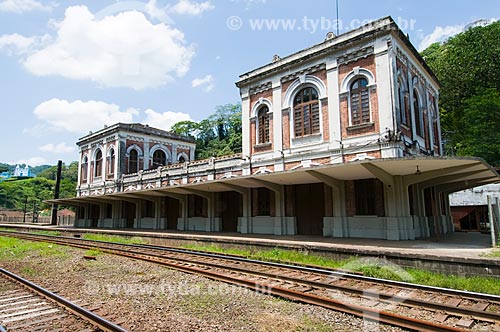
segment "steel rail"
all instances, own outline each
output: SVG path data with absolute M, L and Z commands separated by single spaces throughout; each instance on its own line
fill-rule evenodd
M 449 295 L 458 296 L 475 300 L 485 300 L 493 302 L 500 302 L 500 295 L 489 294 L 432 286 L 415 284 L 411 283 L 371 277 L 345 272 L 340 272 L 337 270 L 318 267 L 304 266 L 264 261 L 251 259 L 234 255 L 221 254 L 192 250 L 161 246 L 142 244 L 124 244 L 98 240 L 75 239 L 75 238 L 61 236 L 34 234 L 26 234 L 26 232 L 12 232 L 0 231 L 0 234 L 18 234 L 38 237 L 59 238 L 84 241 L 89 242 L 109 244 L 118 244 L 123 246 L 141 248 L 147 248 L 180 253 L 189 253 L 195 255 L 207 257 L 219 258 L 241 262 L 256 263 L 256 264 L 293 269 L 299 271 L 310 272 L 351 279 L 365 281 L 415 289 L 423 291 L 437 292 Z
M 13 273 L 2 268 L 0 268 L 0 273 L 27 288 L 56 303 L 92 324 L 92 325 L 96 326 L 105 331 L 114 332 L 125 332 L 129 331 L 82 307 L 60 296 Z
M 240 267 L 230 266 L 209 262 L 195 262 L 196 264 L 234 271 L 243 273 L 257 275 L 285 280 L 319 288 L 333 289 L 367 297 L 384 300 L 397 303 L 403 303 L 407 305 L 418 307 L 424 307 L 427 309 L 440 310 L 444 310 L 450 313 L 458 314 L 463 316 L 467 315 L 492 322 L 500 321 L 500 314 L 498 313 L 454 306 L 400 296 L 385 294 L 377 291 L 367 290 L 351 287 L 301 279 L 279 274 L 254 270 L 250 270 Z M 144 255 L 189 263 L 194 263 L 192 259 L 179 257 L 165 257 L 160 254 L 139 252 L 120 248 L 114 248 L 110 249 L 133 254 Z M 144 249 L 144 246 L 126 245 L 101 241 L 96 242 L 107 245 L 109 244 Z M 211 254 L 201 256 L 220 259 L 227 259 L 224 255 Z M 248 262 L 262 265 L 261 261 L 251 260 L 236 260 L 239 262 Z M 289 268 L 293 270 L 295 266 L 278 264 L 272 267 Z M 157 250 L 162 247 L 146 246 L 147 249 Z M 192 254 L 191 252 L 187 252 L 176 250 L 175 253 Z M 63 240 L 60 244 L 67 244 Z
M 113 248 L 100 248 L 102 251 L 127 257 L 153 262 L 186 272 L 202 275 L 212 279 L 222 281 L 247 287 L 258 290 L 268 289 L 269 293 L 275 295 L 307 303 L 314 304 L 333 309 L 345 312 L 361 317 L 416 330 L 429 331 L 468 331 L 462 329 L 411 318 L 387 312 L 345 303 L 311 294 L 307 294 L 276 286 L 274 287 L 264 283 L 259 283 L 229 276 L 215 272 L 193 267 L 167 262 L 164 260 L 175 260 L 175 258 L 169 257 L 163 257 L 149 253 L 137 252 L 130 252 L 130 250 Z M 71 238 L 58 237 L 54 237 L 48 240 L 52 242 L 86 249 L 91 248 L 96 248 L 90 243 L 95 241 L 84 241 L 88 244 L 81 244 L 69 243 L 63 240 L 76 240 Z M 22 234 L 16 235 L 28 239 L 34 238 L 36 240 L 41 237 Z M 112 243 L 101 241 L 96 241 L 103 244 L 123 246 L 122 244 Z M 195 262 L 191 261 L 191 263 L 206 265 L 206 262 Z M 243 271 L 246 273 L 253 273 L 248 271 Z M 301 281 L 305 284 L 310 282 Z M 274 277 L 281 279 L 281 276 Z M 297 278 L 293 281 L 297 282 Z

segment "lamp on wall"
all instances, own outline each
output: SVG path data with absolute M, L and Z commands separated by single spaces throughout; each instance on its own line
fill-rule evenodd
M 413 174 L 417 175 L 421 175 L 423 173 L 419 170 L 419 166 L 417 164 L 416 168 L 416 172 Z

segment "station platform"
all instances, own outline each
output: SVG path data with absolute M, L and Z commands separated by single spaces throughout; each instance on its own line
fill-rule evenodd
M 340 259 L 356 256 L 382 257 L 402 266 L 422 267 L 427 264 L 437 271 L 454 272 L 461 274 L 482 274 L 500 276 L 500 257 L 489 256 L 492 252 L 500 250 L 491 247 L 491 238 L 489 234 L 483 234 L 476 232 L 456 232 L 441 238 L 420 240 L 395 241 L 374 239 L 356 238 L 333 238 L 329 237 L 297 235 L 293 236 L 284 236 L 253 234 L 193 232 L 185 231 L 165 230 L 80 228 L 33 224 L 0 224 L 0 228 L 5 227 L 51 230 L 58 230 L 69 234 L 96 233 L 143 237 L 153 244 L 175 246 L 191 244 L 217 245 L 223 247 L 229 247 L 269 249 L 275 248 L 300 250 Z M 474 273 L 467 272 L 467 266 L 475 266 Z

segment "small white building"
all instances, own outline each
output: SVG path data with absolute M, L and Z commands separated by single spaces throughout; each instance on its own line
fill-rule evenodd
M 32 176 L 31 173 L 29 166 L 27 164 L 24 168 L 19 165 L 16 165 L 16 167 L 14 171 L 14 177 L 28 177 Z

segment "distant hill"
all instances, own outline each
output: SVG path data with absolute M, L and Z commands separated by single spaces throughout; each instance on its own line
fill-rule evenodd
M 38 166 L 30 166 L 30 167 L 32 174 L 36 176 L 38 174 L 44 170 L 49 168 L 53 166 L 50 165 L 42 165 Z M 13 173 L 16 166 L 16 164 L 12 164 L 2 163 L 0 161 L 0 172 L 8 171 Z M 27 165 L 25 164 L 20 164 L 20 167 L 24 167 Z

